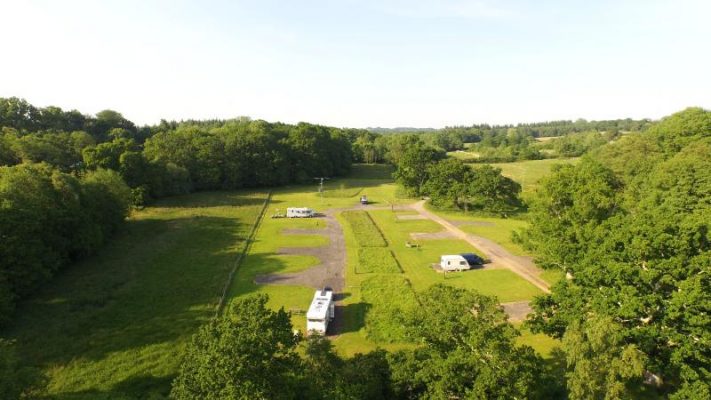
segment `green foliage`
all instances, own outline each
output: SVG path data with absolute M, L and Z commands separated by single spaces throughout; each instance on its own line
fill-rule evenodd
M 398 161 L 397 165 L 397 169 L 394 174 L 395 179 L 407 189 L 413 196 L 420 196 L 423 192 L 423 187 L 429 177 L 428 166 L 436 161 L 444 158 L 445 153 L 440 150 L 423 145 L 420 141 L 414 144 L 406 147 Z
M 576 322 L 569 326 L 563 339 L 563 346 L 570 371 L 566 373 L 570 399 L 608 399 L 631 398 L 631 390 L 641 384 L 642 377 L 645 371 L 645 355 L 632 344 L 626 344 L 620 326 L 609 317 L 603 318 L 593 317 L 582 323 Z
M 572 135 L 567 135 L 548 142 L 539 148 L 544 149 L 551 148 L 556 156 L 563 157 L 578 157 L 604 145 L 610 141 L 610 137 L 602 134 L 601 132 L 594 131 L 590 132 L 585 132 Z
M 186 349 L 178 377 L 174 380 L 171 399 L 250 399 L 259 398 L 280 399 L 297 398 L 294 375 L 298 372 L 299 358 L 295 351 L 298 338 L 294 336 L 288 314 L 282 309 L 275 312 L 267 308 L 267 295 L 255 295 L 233 301 L 227 308 L 223 316 L 214 319 L 200 329 Z
M 375 275 L 361 282 L 361 294 L 364 302 L 369 305 L 365 318 L 366 331 L 368 338 L 376 342 L 389 343 L 413 340 L 411 329 L 405 324 L 407 315 L 411 314 L 418 306 L 417 300 L 409 282 L 402 275 L 389 274 Z
M 15 299 L 29 294 L 39 283 L 45 281 L 59 269 L 79 257 L 93 252 L 119 227 L 127 216 L 130 192 L 119 176 L 112 171 L 98 170 L 79 180 L 70 175 L 62 173 L 45 164 L 22 164 L 10 167 L 0 167 L 0 259 L 4 260 L 0 266 L 0 322 L 6 322 L 13 307 Z
M 473 168 L 472 176 L 467 183 L 467 196 L 473 207 L 478 208 L 485 211 L 497 213 L 505 213 L 512 212 L 521 207 L 521 202 L 518 196 L 521 192 L 521 188 L 520 184 L 501 174 L 501 169 L 493 167 L 489 165 Z
M 3 332 L 3 336 L 14 339 L 22 365 L 40 366 L 49 379 L 48 385 L 35 398 L 70 398 L 75 400 L 165 398 L 170 391 L 170 383 L 178 371 L 181 352 L 199 327 L 215 315 L 216 298 L 222 290 L 235 257 L 242 248 L 266 195 L 262 193 L 213 192 L 174 197 L 157 201 L 153 206 L 134 212 L 123 228 L 96 254 L 85 258 L 53 277 L 52 281 L 38 287 L 23 303 Z
M 680 150 L 685 146 L 696 141 L 700 138 L 711 136 L 711 112 L 698 107 L 691 107 L 664 118 L 658 123 L 651 126 L 648 132 L 653 137 L 659 142 L 660 146 L 670 153 L 674 153 Z
M 560 397 L 557 388 L 545 372 L 543 361 L 528 346 L 517 346 L 514 340 L 518 333 L 506 320 L 506 316 L 494 298 L 479 295 L 473 292 L 443 285 L 435 285 L 419 295 L 420 305 L 410 315 L 408 326 L 423 345 L 413 349 L 395 353 L 390 356 L 393 386 L 397 396 L 404 399 L 431 398 L 443 399 L 448 398 L 504 399 L 518 398 L 535 399 L 547 399 Z
M 16 353 L 14 343 L 0 338 L 0 398 L 9 400 L 14 399 L 18 399 L 22 396 L 29 396 L 33 389 L 40 386 L 44 383 L 43 377 L 39 371 L 33 368 L 22 365 Z
M 610 343 L 572 354 L 569 359 L 570 387 L 577 397 L 587 398 L 592 389 L 583 383 L 606 363 L 596 365 L 597 358 L 622 359 L 623 365 L 643 365 L 631 372 L 609 369 L 615 376 L 602 378 L 609 393 L 620 393 L 639 384 L 643 372 L 658 376 L 662 384 L 660 390 L 682 398 L 688 394 L 707 391 L 711 375 L 707 367 L 711 361 L 711 353 L 705 343 L 711 342 L 711 281 L 707 275 L 711 255 L 709 232 L 711 217 L 711 149 L 708 111 L 689 109 L 662 120 L 640 138 L 623 140 L 602 148 L 592 156 L 585 157 L 579 165 L 560 168 L 546 181 L 531 208 L 531 228 L 523 237 L 535 250 L 541 265 L 569 272 L 573 280 L 559 280 L 551 295 L 537 298 L 534 302 L 536 313 L 531 323 L 534 328 L 558 337 L 591 337 L 570 342 L 579 343 L 599 336 L 614 335 Z M 583 325 L 592 315 L 614 327 L 614 333 L 597 333 L 598 325 Z M 641 356 L 632 363 L 629 348 L 634 348 Z
M 356 267 L 356 273 L 400 273 L 402 272 L 398 264 L 391 251 L 385 248 L 373 247 L 358 248 L 358 258 L 359 262 Z
M 488 212 L 505 213 L 514 211 L 521 207 L 521 202 L 518 196 L 521 190 L 521 186 L 513 180 L 502 175 L 500 169 L 485 165 L 480 167 L 470 168 L 458 159 L 449 158 L 429 165 L 426 170 L 428 177 L 420 192 L 429 196 L 434 206 L 446 208 L 476 209 Z
M 392 394 L 390 388 L 390 371 L 385 351 L 377 350 L 367 354 L 356 354 L 353 358 L 343 359 L 333 352 L 331 341 L 321 336 L 316 335 L 308 338 L 306 349 L 305 367 L 303 372 L 304 380 L 304 387 L 298 398 L 309 399 L 384 399 L 392 399 Z
M 344 218 L 348 221 L 353 231 L 359 246 L 364 247 L 384 247 L 388 245 L 382 234 L 370 216 L 367 211 L 354 210 L 356 211 L 344 211 L 342 214 Z
M 422 188 L 422 192 L 430 196 L 432 204 L 438 207 L 458 207 L 463 208 L 468 203 L 467 198 L 468 190 L 467 186 L 471 176 L 471 169 L 459 160 L 450 158 L 428 165 L 427 170 L 428 178 Z

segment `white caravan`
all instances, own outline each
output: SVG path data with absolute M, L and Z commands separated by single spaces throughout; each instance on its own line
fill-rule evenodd
M 287 212 L 286 216 L 289 218 L 308 218 L 313 217 L 315 213 L 312 209 L 308 208 L 287 208 Z
M 465 258 L 460 255 L 442 255 L 440 262 L 440 266 L 443 271 L 459 271 L 468 270 L 471 268 L 470 265 Z
M 326 289 L 316 291 L 314 297 L 306 315 L 307 319 L 307 334 L 325 334 L 327 330 L 329 322 L 333 320 L 335 316 L 335 304 L 333 300 L 333 291 L 326 288 Z

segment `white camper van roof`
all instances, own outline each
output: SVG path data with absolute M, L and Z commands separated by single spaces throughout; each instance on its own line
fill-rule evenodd
M 466 259 L 460 255 L 442 255 L 441 257 L 441 261 L 466 261 Z
M 312 302 L 308 310 L 306 315 L 307 319 L 321 320 L 327 318 L 329 305 L 331 303 L 333 292 L 331 291 L 319 290 L 316 291 Z
M 305 207 L 291 207 L 287 208 L 287 211 L 298 211 L 305 212 L 312 211 L 312 209 Z

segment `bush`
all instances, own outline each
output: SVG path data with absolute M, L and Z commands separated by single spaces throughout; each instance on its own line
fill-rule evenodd
M 356 267 L 356 273 L 401 273 L 402 271 L 392 252 L 385 248 L 379 248 L 362 248 L 358 249 L 358 255 L 359 261 Z
M 362 247 L 386 247 L 387 243 L 382 234 L 368 213 L 364 211 L 346 211 L 341 215 L 348 221 L 352 228 L 357 242 Z

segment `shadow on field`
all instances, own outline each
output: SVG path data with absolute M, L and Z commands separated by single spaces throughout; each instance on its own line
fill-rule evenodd
M 356 332 L 362 329 L 365 325 L 365 316 L 372 305 L 365 303 L 352 303 L 354 304 L 340 305 L 336 305 L 336 325 L 334 335 L 343 334 L 351 332 Z M 341 321 L 339 324 L 339 318 Z
M 211 207 L 238 206 L 251 206 L 263 204 L 267 196 L 266 193 L 260 192 L 251 193 L 239 192 L 199 192 L 195 193 L 171 197 L 158 200 L 153 206 L 159 207 L 182 208 Z M 270 203 L 279 203 L 282 201 L 276 200 L 271 200 Z
M 171 389 L 171 386 L 174 376 L 163 377 L 145 376 L 135 376 L 120 382 L 106 391 L 90 390 L 57 394 L 47 397 L 41 397 L 41 399 L 64 400 L 93 400 L 134 399 L 167 399 Z
M 122 363 L 133 363 L 138 355 L 159 358 L 178 357 L 179 343 L 189 337 L 203 323 L 214 315 L 216 303 L 238 251 L 237 243 L 242 241 L 248 227 L 232 217 L 197 217 L 128 221 L 126 229 L 111 240 L 99 253 L 61 272 L 27 301 L 20 304 L 12 323 L 1 335 L 17 340 L 20 357 L 29 364 L 63 366 L 71 363 L 88 377 L 92 375 L 92 363 L 111 355 L 112 361 L 108 368 L 121 368 Z

